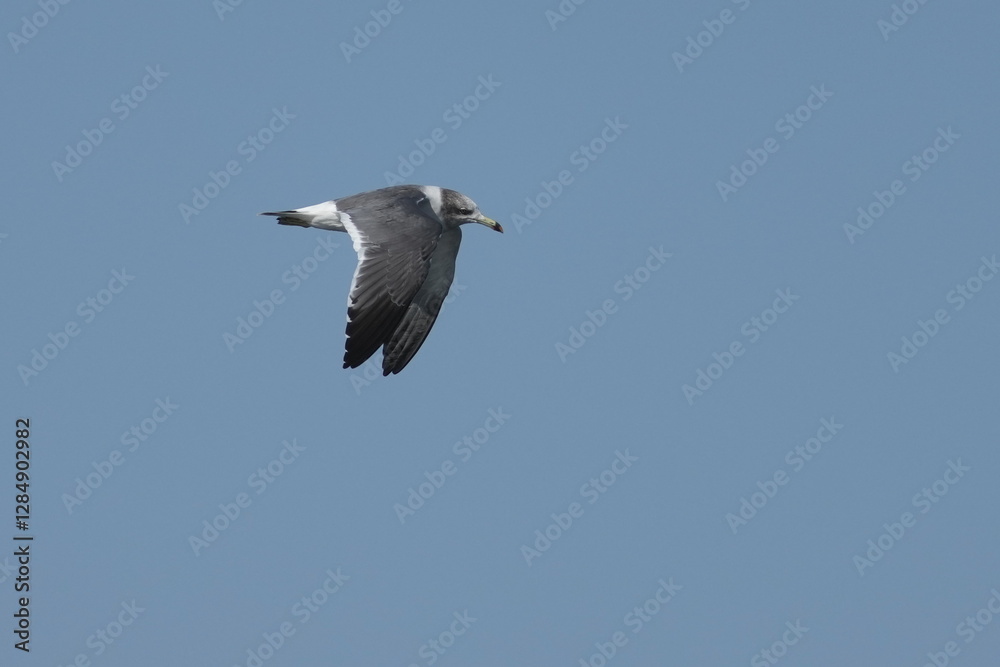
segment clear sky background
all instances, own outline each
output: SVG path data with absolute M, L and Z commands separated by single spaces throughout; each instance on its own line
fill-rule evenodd
M 0 608 L 3 665 L 442 665 L 908 665 L 995 666 L 1000 649 L 998 353 L 997 69 L 1000 8 L 989 2 L 702 2 L 371 2 L 323 8 L 316 3 L 99 3 L 17 0 L 3 5 L 4 215 L 0 225 L 0 278 L 3 302 Z M 452 187 L 472 197 L 507 233 L 467 226 L 452 296 L 425 345 L 401 375 L 382 378 L 377 355 L 366 369 L 342 370 L 346 295 L 356 260 L 347 235 L 279 226 L 256 213 L 308 205 L 401 181 Z M 30 654 L 15 650 L 15 536 L 30 536 Z M 16 418 L 30 418 L 30 519 L 27 531 L 14 527 Z

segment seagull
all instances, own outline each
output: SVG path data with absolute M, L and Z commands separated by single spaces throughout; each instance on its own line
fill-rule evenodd
M 276 216 L 278 224 L 345 232 L 350 235 L 359 260 L 349 289 L 344 368 L 358 368 L 381 347 L 383 351 L 383 376 L 399 373 L 410 361 L 426 339 L 452 283 L 461 237 L 460 224 L 479 223 L 503 233 L 500 223 L 482 214 L 474 201 L 459 192 L 437 186 L 399 185 L 361 193 L 293 210 L 260 213 L 267 216 Z

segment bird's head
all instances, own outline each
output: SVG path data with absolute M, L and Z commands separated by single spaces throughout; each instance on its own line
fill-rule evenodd
M 477 223 L 482 224 L 494 230 L 502 233 L 503 229 L 500 223 L 482 214 L 475 202 L 468 197 L 454 190 L 442 189 L 441 218 L 447 223 L 458 225 L 468 223 Z

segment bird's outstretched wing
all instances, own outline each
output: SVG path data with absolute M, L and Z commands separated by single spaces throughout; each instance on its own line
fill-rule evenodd
M 456 227 L 442 234 L 430 259 L 429 270 L 422 285 L 414 296 L 401 320 L 384 348 L 383 375 L 400 372 L 406 366 L 423 344 L 436 320 L 444 300 L 447 296 L 454 276 L 456 259 L 461 239 L 461 230 Z
M 431 260 L 443 231 L 426 198 L 419 196 L 397 198 L 380 207 L 375 207 L 362 200 L 366 194 L 338 200 L 338 208 L 346 213 L 341 219 L 352 240 L 359 259 L 349 290 L 344 368 L 357 368 L 390 340 L 425 281 L 431 268 Z

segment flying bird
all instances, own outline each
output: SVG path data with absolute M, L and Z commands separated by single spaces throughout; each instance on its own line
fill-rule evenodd
M 478 223 L 502 233 L 504 229 L 498 222 L 482 214 L 474 201 L 459 192 L 436 186 L 399 185 L 366 192 L 297 209 L 259 214 L 277 217 L 278 224 L 345 232 L 350 235 L 359 260 L 349 289 L 344 368 L 358 368 L 381 347 L 383 352 L 383 375 L 399 373 L 410 361 L 426 339 L 452 283 L 461 237 L 460 224 Z

